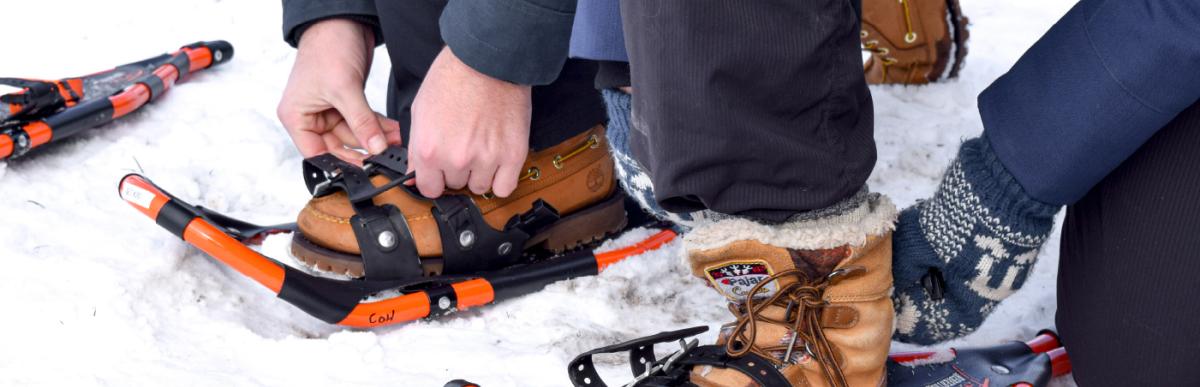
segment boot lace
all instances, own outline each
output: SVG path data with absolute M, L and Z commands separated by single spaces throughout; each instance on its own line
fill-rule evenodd
M 791 358 L 798 341 L 802 341 L 806 353 L 821 365 L 829 385 L 837 387 L 848 386 L 845 376 L 835 358 L 834 349 L 825 336 L 821 324 L 821 311 L 830 303 L 823 298 L 826 288 L 842 279 L 865 272 L 865 268 L 858 266 L 849 266 L 834 271 L 824 278 L 809 279 L 808 274 L 798 269 L 790 269 L 771 275 L 754 286 L 743 305 L 730 304 L 729 309 L 738 318 L 726 344 L 726 351 L 730 356 L 739 357 L 753 353 L 782 367 L 793 362 Z M 755 346 L 758 322 L 768 323 L 790 327 L 791 335 L 787 344 L 772 346 Z M 756 301 L 754 295 L 771 282 L 784 277 L 795 277 L 796 281 L 784 286 L 768 298 Z M 772 305 L 786 308 L 784 319 L 780 320 L 765 316 L 763 311 Z M 784 352 L 783 360 L 777 360 L 777 352 Z

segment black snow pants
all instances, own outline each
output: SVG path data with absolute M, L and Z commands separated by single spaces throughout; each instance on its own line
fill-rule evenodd
M 860 0 L 761 0 L 742 2 L 719 0 L 658 0 L 621 2 L 634 91 L 634 120 L 640 132 L 633 135 L 634 152 L 651 175 L 659 201 L 669 210 L 684 212 L 706 209 L 778 222 L 797 212 L 826 207 L 861 190 L 875 163 L 872 105 L 862 72 L 859 36 Z M 407 131 L 412 99 L 442 43 L 437 22 L 445 1 L 376 1 L 381 27 L 393 65 L 388 111 Z M 555 144 L 603 121 L 603 108 L 593 82 L 596 64 L 570 59 L 555 83 L 533 89 L 532 148 L 537 149 Z
M 860 0 L 765 0 L 743 1 L 713 0 L 622 0 L 620 5 L 633 89 L 630 142 L 633 154 L 653 181 L 656 198 L 665 210 L 676 212 L 707 210 L 781 222 L 797 212 L 827 207 L 861 190 L 876 161 L 872 101 L 863 75 L 860 47 Z
M 1075 204 L 1069 206 L 1063 230 L 1058 285 L 1057 326 L 1073 363 L 1075 379 L 1082 386 L 1200 386 L 1200 199 L 1200 102 L 1177 116 Z

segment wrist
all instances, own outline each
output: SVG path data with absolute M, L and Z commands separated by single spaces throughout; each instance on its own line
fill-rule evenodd
M 516 83 L 494 77 L 478 70 L 461 60 L 453 51 L 449 46 L 444 46 L 442 52 L 439 56 L 443 59 L 446 66 L 455 72 L 476 79 L 507 89 L 524 91 L 527 92 L 531 90 L 531 86 Z
M 299 38 L 297 48 L 301 50 L 308 48 L 324 48 L 331 44 L 342 45 L 356 43 L 369 51 L 375 46 L 375 35 L 373 27 L 350 19 L 335 17 L 314 22 L 303 31 Z

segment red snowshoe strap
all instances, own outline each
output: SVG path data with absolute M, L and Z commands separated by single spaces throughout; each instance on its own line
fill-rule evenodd
M 736 358 L 728 355 L 723 347 L 711 345 L 703 346 L 696 346 L 696 340 L 686 339 L 706 331 L 708 327 L 700 326 L 674 331 L 662 332 L 654 335 L 596 349 L 577 356 L 568 366 L 569 377 L 575 387 L 607 387 L 595 369 L 592 356 L 598 354 L 629 352 L 629 363 L 635 379 L 626 385 L 638 387 L 671 387 L 694 386 L 688 379 L 693 366 L 702 365 L 735 369 L 746 375 L 761 387 L 790 387 L 790 383 L 770 362 L 753 353 Z M 682 349 L 661 360 L 657 360 L 654 354 L 654 344 L 678 341 Z

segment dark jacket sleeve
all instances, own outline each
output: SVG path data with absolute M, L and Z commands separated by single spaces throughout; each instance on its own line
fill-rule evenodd
M 980 94 L 978 104 L 985 134 L 1002 163 L 1031 196 L 1046 203 L 1073 204 L 1086 194 L 1161 128 L 1200 98 L 1200 39 L 1200 3 L 1193 0 L 1084 0 L 1079 2 L 1027 51 L 1010 70 Z
M 571 30 L 577 0 L 450 0 L 439 20 L 442 38 L 458 58 L 478 71 L 498 79 L 525 85 L 548 85 L 556 79 L 567 57 Z
M 286 42 L 294 47 L 298 45 L 301 36 L 306 29 L 315 22 L 332 18 L 344 18 L 359 22 L 369 26 L 374 30 L 376 45 L 382 44 L 383 41 L 375 6 L 374 1 L 370 0 L 282 0 L 283 8 L 283 35 Z

